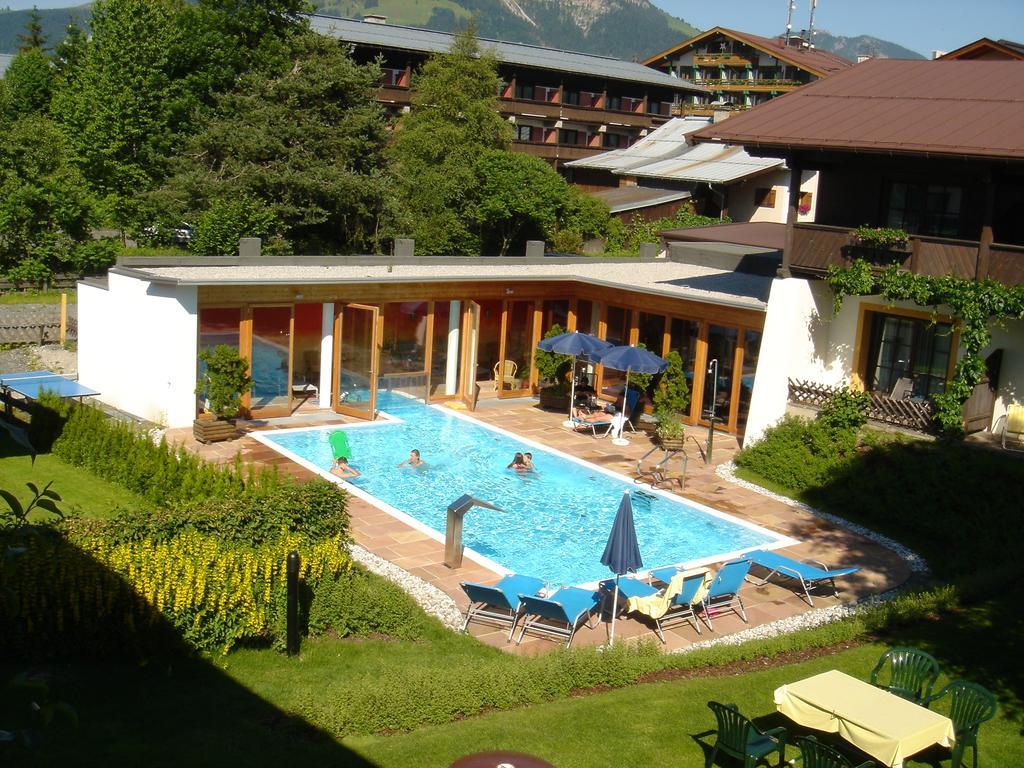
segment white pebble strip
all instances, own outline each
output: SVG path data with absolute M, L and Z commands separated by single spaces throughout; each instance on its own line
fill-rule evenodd
M 396 584 L 409 594 L 425 612 L 437 618 L 447 627 L 453 629 L 462 629 L 463 617 L 454 600 L 442 590 L 358 545 L 353 543 L 349 547 L 352 559 L 371 572 L 383 577 Z
M 736 467 L 733 461 L 716 466 L 716 474 L 722 479 L 780 502 L 875 542 L 891 550 L 908 563 L 909 568 L 915 573 L 926 575 L 930 573 L 927 563 L 921 556 L 898 542 L 875 531 L 832 514 L 820 511 L 789 497 L 774 493 L 760 486 L 737 477 L 735 473 Z

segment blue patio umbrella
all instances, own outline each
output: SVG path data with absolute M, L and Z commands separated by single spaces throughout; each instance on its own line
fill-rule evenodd
M 538 344 L 538 348 L 547 351 L 572 356 L 571 393 L 569 407 L 569 416 L 564 426 L 573 427 L 572 410 L 575 400 L 575 387 L 576 357 L 581 355 L 586 356 L 597 356 L 602 352 L 613 347 L 610 343 L 590 334 L 573 331 L 544 339 Z
M 624 574 L 636 571 L 643 566 L 636 535 L 630 494 L 626 489 L 620 502 L 606 546 L 601 558 L 601 563 L 607 566 L 616 576 L 612 608 L 612 615 L 610 645 L 614 644 L 614 634 L 619 586 L 619 578 Z
M 633 414 L 625 414 L 626 396 L 628 392 L 630 372 L 647 373 L 659 373 L 665 370 L 668 364 L 666 360 L 643 348 L 626 345 L 611 348 L 599 354 L 599 361 L 604 367 L 622 371 L 626 371 L 626 386 L 623 395 L 623 413 L 621 418 L 625 419 Z M 622 445 L 628 445 L 628 441 L 621 438 L 621 425 L 618 436 L 612 441 Z

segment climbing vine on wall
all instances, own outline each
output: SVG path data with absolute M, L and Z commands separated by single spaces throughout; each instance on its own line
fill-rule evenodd
M 976 281 L 956 277 L 919 275 L 891 266 L 880 272 L 874 272 L 869 264 L 859 259 L 846 267 L 830 266 L 825 280 L 833 290 L 835 312 L 839 311 L 846 296 L 879 295 L 891 301 L 911 301 L 922 307 L 930 307 L 934 310 L 943 305 L 952 309 L 960 330 L 960 342 L 965 351 L 945 392 L 933 396 L 936 408 L 935 419 L 941 430 L 948 435 L 961 435 L 963 428 L 962 406 L 985 374 L 985 362 L 980 353 L 991 343 L 991 325 L 1005 320 L 1024 318 L 1024 286 L 1010 287 L 992 280 Z

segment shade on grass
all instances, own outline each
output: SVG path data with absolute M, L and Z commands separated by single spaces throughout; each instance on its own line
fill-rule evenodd
M 0 432 L 0 487 L 13 493 L 24 503 L 32 498 L 25 485 L 29 481 L 41 487 L 53 480 L 52 489 L 58 492 L 64 500 L 60 507 L 67 513 L 77 507 L 84 516 L 102 518 L 110 517 L 117 507 L 132 508 L 147 508 L 151 505 L 139 496 L 119 486 L 66 463 L 52 454 L 40 454 L 33 465 L 29 456 L 23 454 L 23 449 L 15 445 L 7 432 Z

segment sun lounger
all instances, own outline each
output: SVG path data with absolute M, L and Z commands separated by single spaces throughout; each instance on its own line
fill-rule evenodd
M 535 597 L 523 594 L 519 595 L 522 602 L 524 618 L 517 644 L 521 643 L 524 635 L 528 632 L 560 638 L 566 638 L 566 649 L 570 646 L 576 632 L 596 610 L 600 604 L 601 598 L 598 592 L 571 587 L 563 587 L 546 598 Z
M 615 426 L 615 422 L 613 417 L 609 415 L 607 420 L 595 421 L 589 421 L 574 415 L 571 420 L 573 424 L 574 431 L 586 430 L 589 429 L 595 438 L 607 436 Z
M 663 582 L 666 586 L 660 589 L 638 579 L 619 579 L 619 594 L 626 604 L 626 612 L 635 613 L 648 617 L 654 622 L 656 635 L 665 643 L 663 630 L 677 621 L 690 621 L 700 635 L 701 630 L 697 621 L 696 610 L 701 605 L 710 578 L 707 569 L 698 569 L 691 571 L 678 571 L 674 568 L 659 569 L 650 575 L 653 580 Z M 614 587 L 614 579 L 601 583 L 601 588 L 610 594 Z
M 752 563 L 749 559 L 744 558 L 727 562 L 720 568 L 702 601 L 705 619 L 710 629 L 714 631 L 711 619 L 712 615 L 718 615 L 730 611 L 737 613 L 746 624 L 747 620 L 742 600 L 738 594 Z
M 509 625 L 509 642 L 521 614 L 522 605 L 519 594 L 535 595 L 545 587 L 544 581 L 535 577 L 516 575 L 507 575 L 493 586 L 483 585 L 470 582 L 461 582 L 461 587 L 470 600 L 462 630 L 465 632 L 469 624 L 474 621 L 502 626 Z
M 853 573 L 861 569 L 857 567 L 835 569 L 829 569 L 825 564 L 818 562 L 803 562 L 775 552 L 760 550 L 746 554 L 753 564 L 769 572 L 760 582 L 752 582 L 760 586 L 766 584 L 773 576 L 778 575 L 797 580 L 803 590 L 806 601 L 813 606 L 810 589 L 824 582 L 829 582 L 835 594 L 839 594 L 833 579 Z

